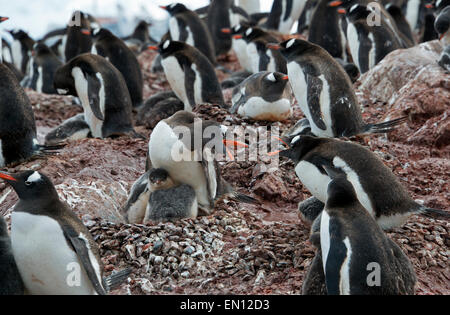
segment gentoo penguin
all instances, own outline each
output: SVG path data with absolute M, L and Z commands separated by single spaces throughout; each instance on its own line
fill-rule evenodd
M 311 22 L 312 16 L 316 8 L 319 1 L 315 0 L 307 0 L 298 21 L 297 30 L 297 34 L 301 34 L 306 30 L 308 29 L 311 24 Z
M 319 259 L 315 259 L 309 271 L 315 273 L 315 276 L 307 275 L 303 288 L 304 293 L 312 294 L 311 286 L 320 279 L 326 290 L 319 289 L 320 285 L 315 285 L 314 290 L 321 292 L 325 291 L 329 295 L 413 295 L 416 279 L 414 269 L 405 253 L 390 239 L 386 235 L 358 200 L 354 187 L 344 176 L 338 176 L 329 183 L 327 190 L 327 202 L 320 219 L 320 228 L 318 234 L 320 234 Z M 375 267 L 378 271 L 378 278 L 370 275 Z
M 58 146 L 52 147 L 39 145 L 36 134 L 36 127 L 33 110 L 30 102 L 24 90 L 20 85 L 15 75 L 6 65 L 1 62 L 2 58 L 0 53 L 0 116 L 1 120 L 0 125 L 0 167 L 25 160 L 34 156 L 42 154 L 58 148 Z
M 170 177 L 167 171 L 163 169 L 152 169 L 149 173 L 149 184 L 151 192 L 145 214 L 144 223 L 151 221 L 164 221 L 188 218 L 196 218 L 198 211 L 198 204 L 195 191 L 191 186 L 184 184 L 176 185 Z
M 92 44 L 91 33 L 91 21 L 89 15 L 80 11 L 75 11 L 72 15 L 67 28 L 67 32 L 63 41 L 64 53 L 65 61 L 68 62 L 73 58 L 81 54 L 86 53 L 91 51 Z
M 0 177 L 13 187 L 19 197 L 19 201 L 15 206 L 11 216 L 11 241 L 13 253 L 20 273 L 26 288 L 30 294 L 58 294 L 62 295 L 77 294 L 106 294 L 109 289 L 110 280 L 103 278 L 103 267 L 99 254 L 99 250 L 89 231 L 71 209 L 60 200 L 54 186 L 48 177 L 36 171 L 26 171 L 16 174 L 10 174 L 0 173 Z
M 284 34 L 290 34 L 293 26 L 295 22 L 297 22 L 302 12 L 306 2 L 306 0 L 274 0 L 272 6 L 269 16 L 265 25 L 266 29 L 273 29 L 278 31 Z
M 385 7 L 388 13 L 391 15 L 395 22 L 397 27 L 402 34 L 403 34 L 414 44 L 416 43 L 412 30 L 401 9 L 401 8 L 392 3 L 388 3 Z
M 443 9 L 437 17 L 434 26 L 436 31 L 439 35 L 439 39 L 442 44 L 444 48 L 449 45 L 450 45 L 450 5 Z
M 341 16 L 338 11 L 337 7 L 342 4 L 342 1 L 324 0 L 320 0 L 317 5 L 317 8 L 314 10 L 309 27 L 308 41 L 320 46 L 326 50 L 331 56 L 345 60 L 347 60 L 346 51 L 346 38 L 343 32 L 341 22 Z
M 232 39 L 230 34 L 222 32 L 222 28 L 231 28 L 231 14 L 230 10 L 234 0 L 212 0 L 207 12 L 208 18 L 208 27 L 211 34 L 214 43 L 216 56 L 227 53 L 231 49 L 232 43 Z
M 251 26 L 245 23 L 241 23 L 235 26 L 230 29 L 225 28 L 221 32 L 230 33 L 232 37 L 232 48 L 235 52 L 239 62 L 242 68 L 247 71 L 252 72 L 252 63 L 250 59 L 247 54 L 247 42 L 243 38 L 243 33 Z
M 373 12 L 363 5 L 353 5 L 347 13 L 347 34 L 348 42 L 353 61 L 358 67 L 361 73 L 365 73 L 376 65 L 389 53 L 402 47 L 397 38 L 390 28 L 386 26 L 382 23 L 378 26 L 370 26 L 367 22 L 367 18 Z
M 26 74 L 27 67 L 30 56 L 33 46 L 35 42 L 27 33 L 22 30 L 11 30 L 10 33 L 13 39 L 11 46 L 13 62 L 17 69 L 18 69 L 24 74 Z
M 292 139 L 289 149 L 281 152 L 280 156 L 288 157 L 295 162 L 295 172 L 303 184 L 311 193 L 315 197 L 325 204 L 327 200 L 327 188 L 331 178 L 324 169 L 327 167 L 345 175 L 355 188 L 358 200 L 383 229 L 388 229 L 400 226 L 413 214 L 421 214 L 449 219 L 449 213 L 442 210 L 431 209 L 419 204 L 412 199 L 406 190 L 387 166 L 372 152 L 358 144 L 330 138 L 320 138 L 308 136 L 297 136 Z
M 97 138 L 103 138 L 128 134 L 132 136 L 139 136 L 133 129 L 131 117 L 131 111 L 132 105 L 128 89 L 121 73 L 109 62 L 104 58 L 100 56 L 87 53 L 74 58 L 63 66 L 57 69 L 54 80 L 54 85 L 59 94 L 78 96 L 83 107 L 85 121 L 89 125 L 91 136 Z M 55 129 L 53 134 L 58 134 L 58 129 L 65 129 L 64 124 Z M 45 141 L 50 144 L 53 140 L 47 136 Z
M 407 21 L 410 27 L 413 32 L 419 33 L 423 27 L 423 23 L 425 14 L 425 5 L 427 4 L 427 0 L 409 0 L 404 2 L 403 8 L 404 14 Z
M 138 110 L 138 114 L 136 120 L 136 125 L 143 125 L 149 129 L 153 129 L 160 120 L 170 117 L 178 111 L 184 109 L 184 103 L 171 91 L 167 91 L 163 92 L 160 92 L 153 95 L 145 101 L 144 105 Z
M 185 111 L 180 111 L 169 118 L 159 122 L 152 132 L 149 142 L 149 148 L 147 165 L 151 165 L 154 168 L 164 168 L 175 182 L 182 184 L 187 184 L 195 190 L 200 210 L 207 214 L 212 212 L 216 201 L 224 196 L 229 194 L 233 195 L 242 201 L 255 202 L 251 198 L 234 192 L 231 186 L 221 177 L 219 164 L 214 155 L 225 153 L 224 138 L 225 127 L 213 121 L 203 120 L 192 113 Z
M 440 58 L 438 62 L 439 65 L 448 72 L 450 72 L 450 45 L 448 45 L 442 52 Z
M 58 58 L 50 48 L 41 42 L 37 42 L 33 47 L 29 67 L 28 79 L 24 85 L 22 86 L 30 88 L 40 93 L 55 94 L 57 93 L 53 85 L 54 76 L 56 69 L 63 65 L 62 61 Z
M 64 61 L 65 56 L 64 55 L 64 50 L 63 41 L 66 35 L 67 29 L 67 27 L 63 27 L 65 28 L 61 28 L 53 30 L 44 35 L 39 41 L 39 42 L 43 43 L 48 46 L 61 61 Z
M 422 24 L 421 31 L 422 36 L 421 37 L 420 42 L 425 42 L 437 39 L 439 38 L 434 26 L 437 13 L 437 9 L 431 4 L 427 4 L 423 10 L 423 16 L 421 24 Z
M 135 224 L 139 224 L 143 222 L 151 191 L 150 190 L 152 186 L 149 183 L 149 174 L 151 170 L 149 170 L 138 178 L 138 179 L 132 186 L 126 203 L 121 212 L 127 223 Z
M 207 26 L 196 13 L 188 9 L 182 3 L 174 3 L 167 6 L 160 6 L 170 14 L 169 27 L 170 34 L 173 41 L 179 41 L 184 42 L 196 48 L 206 56 L 212 64 L 216 65 L 214 42 L 210 32 Z
M 141 69 L 138 61 L 135 55 L 127 46 L 123 41 L 114 35 L 109 30 L 102 28 L 97 28 L 92 30 L 93 45 L 91 53 L 99 55 L 105 58 L 115 66 L 122 74 L 128 88 L 132 102 L 133 107 L 139 107 L 143 101 L 143 79 Z
M 273 47 L 267 45 L 271 43 L 276 43 L 279 41 L 272 34 L 257 27 L 249 27 L 243 34 L 243 38 L 247 44 L 247 54 L 252 64 L 252 72 L 255 73 L 262 71 L 278 72 L 285 73 L 287 72 L 286 63 L 279 51 L 271 49 Z
M 206 103 L 217 104 L 221 106 L 225 106 L 221 88 L 213 66 L 209 60 L 198 50 L 194 47 L 182 42 L 167 39 L 158 46 L 150 46 L 149 49 L 154 50 L 158 50 L 162 57 L 162 64 L 167 79 L 172 89 L 180 100 L 181 99 L 185 105 L 185 110 L 190 111 L 198 104 Z
M 139 54 L 143 46 L 143 45 L 151 43 L 157 43 L 157 41 L 150 36 L 149 29 L 151 25 L 149 22 L 142 20 L 137 25 L 131 35 L 126 37 L 122 38 L 125 43 L 135 54 Z
M 276 72 L 260 72 L 250 76 L 233 90 L 231 113 L 256 120 L 279 121 L 286 120 L 292 116 L 292 107 L 295 100 L 291 87 L 288 80 L 288 76 L 284 74 Z
M 7 225 L 2 215 L 0 215 L 0 274 L 2 275 L 0 278 L 0 295 L 20 295 L 24 294 L 24 285 L 20 274 L 17 267 L 13 254 L 11 246 L 11 242 L 10 238 L 8 234 L 8 230 Z
M 310 124 L 312 133 L 317 136 L 324 137 L 347 137 L 360 134 L 383 133 L 391 130 L 393 126 L 403 121 L 403 118 L 378 124 L 367 124 L 363 121 L 360 108 L 351 81 L 342 66 L 324 49 L 319 46 L 303 40 L 291 39 L 280 44 L 280 50 L 287 60 L 288 76 L 298 103 Z

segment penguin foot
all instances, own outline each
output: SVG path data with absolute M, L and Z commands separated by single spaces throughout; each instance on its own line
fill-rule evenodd
M 113 273 L 109 276 L 103 279 L 103 283 L 106 291 L 109 292 L 115 289 L 116 288 L 127 279 L 131 272 L 131 268 L 127 268 L 120 271 Z

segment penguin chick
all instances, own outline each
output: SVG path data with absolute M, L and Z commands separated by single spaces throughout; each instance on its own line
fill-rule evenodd
M 327 201 L 320 219 L 320 259 L 315 260 L 308 273 L 314 272 L 318 274 L 314 277 L 307 275 L 306 279 L 317 278 L 323 278 L 322 285 L 326 287 L 327 295 L 387 295 L 414 294 L 416 279 L 414 270 L 408 258 L 394 242 L 389 239 L 363 206 L 359 202 L 354 187 L 344 176 L 338 176 L 329 183 L 327 191 Z M 303 287 L 304 291 L 311 293 L 308 282 Z M 372 277 L 374 267 L 378 273 Z M 322 262 L 322 270 L 316 267 Z
M 431 209 L 419 204 L 412 199 L 409 194 L 389 168 L 372 152 L 358 144 L 330 138 L 319 138 L 308 136 L 298 136 L 291 140 L 290 149 L 280 152 L 280 156 L 288 157 L 295 162 L 295 172 L 303 184 L 311 193 L 315 197 L 323 203 L 327 203 L 327 188 L 331 178 L 323 168 L 336 169 L 338 173 L 343 173 L 355 188 L 358 200 L 384 230 L 403 225 L 412 214 L 420 214 L 448 220 L 450 214 L 444 210 Z
M 322 137 L 349 137 L 355 135 L 390 132 L 394 126 L 404 121 L 406 117 L 377 124 L 367 124 L 363 121 L 359 104 L 351 81 L 343 68 L 326 50 L 319 46 L 303 40 L 291 39 L 280 44 L 279 49 L 287 61 L 288 77 L 300 107 L 308 120 L 313 134 Z
M 85 13 L 81 11 L 74 11 L 69 21 L 65 37 L 63 46 L 64 50 L 64 59 L 67 63 L 73 58 L 84 53 L 90 52 L 92 47 L 91 30 L 91 24 L 98 25 L 89 14 Z
M 16 264 L 13 254 L 11 246 L 11 241 L 8 232 L 7 226 L 3 216 L 0 216 L 0 274 L 2 275 L 0 278 L 0 295 L 20 295 L 24 294 L 24 285 Z
M 31 294 L 67 295 L 72 294 L 106 294 L 113 278 L 103 278 L 103 269 L 98 247 L 92 238 L 89 231 L 71 209 L 65 203 L 61 202 L 55 188 L 47 176 L 35 171 L 26 171 L 16 174 L 0 173 L 0 177 L 12 186 L 19 197 L 19 201 L 15 206 L 11 216 L 11 241 L 13 253 L 20 273 L 27 291 Z M 120 275 L 126 277 L 127 273 Z
M 163 221 L 187 218 L 193 218 L 197 217 L 198 209 L 198 205 L 195 190 L 190 186 L 185 184 L 175 185 L 174 181 L 170 178 L 168 172 L 163 169 L 153 169 L 149 171 L 149 185 L 151 192 L 145 214 L 144 223 L 151 221 Z
M 158 45 L 158 47 L 150 45 L 149 49 L 159 51 L 162 57 L 162 63 L 166 77 L 172 89 L 179 99 L 183 100 L 185 111 L 191 111 L 198 104 L 208 103 L 215 104 L 225 107 L 222 91 L 213 66 L 205 56 L 197 49 L 185 43 L 168 39 Z
M 238 86 L 233 90 L 232 105 L 230 112 L 234 114 L 236 113 L 243 117 L 249 117 L 255 120 L 259 120 L 276 121 L 285 120 L 291 117 L 292 113 L 292 106 L 295 100 L 293 96 L 292 90 L 288 81 L 288 76 L 277 72 L 260 72 L 250 76 L 246 79 Z
M 349 62 L 345 62 L 345 61 L 339 58 L 335 58 L 344 69 L 349 77 L 352 83 L 355 83 L 359 77 L 360 75 L 360 73 L 358 67 L 354 64 Z

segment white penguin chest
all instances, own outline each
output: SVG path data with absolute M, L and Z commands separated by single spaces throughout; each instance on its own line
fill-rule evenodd
M 184 104 L 186 111 L 192 111 L 192 108 L 187 97 L 185 85 L 185 75 L 184 71 L 181 67 L 176 57 L 170 56 L 161 60 L 162 65 L 167 79 L 172 89 L 177 96 Z
M 249 64 L 249 59 L 247 55 L 247 46 L 244 40 L 242 39 L 233 39 L 232 41 L 233 49 L 235 52 L 239 61 L 239 62 L 244 69 L 248 71 L 252 71 L 252 67 L 250 62 Z
M 169 27 L 171 38 L 175 41 L 179 41 L 180 39 L 180 32 L 178 22 L 176 18 L 175 17 L 171 17 L 169 20 Z
M 418 17 L 419 17 L 419 13 L 421 2 L 420 0 L 410 0 L 408 1 L 407 2 L 406 11 L 406 15 L 405 17 L 409 24 L 411 28 L 414 32 L 417 27 Z
M 88 92 L 88 82 L 85 77 L 82 71 L 79 67 L 74 67 L 72 70 L 72 75 L 74 78 L 77 94 L 81 101 L 84 112 L 85 121 L 89 125 L 91 132 L 92 136 L 98 138 L 103 138 L 103 134 L 102 129 L 103 125 L 103 121 L 99 119 L 94 115 L 90 102 Z M 104 118 L 105 114 L 105 91 L 103 79 L 99 73 L 97 73 L 97 77 L 101 83 L 101 87 L 99 91 L 99 100 L 100 110 Z
M 359 60 L 359 48 L 360 46 L 358 33 L 355 27 L 352 23 L 348 22 L 347 29 L 347 37 L 351 55 L 354 62 L 358 69 L 362 69 L 361 68 Z
M 22 49 L 20 41 L 16 40 L 14 40 L 11 45 L 12 55 L 14 63 L 17 69 L 22 70 L 22 59 L 23 61 Z
M 259 66 L 260 60 L 256 45 L 253 43 L 249 43 L 247 46 L 247 56 L 251 63 L 252 72 L 255 73 L 259 72 Z
M 36 90 L 38 93 L 42 93 L 43 85 L 44 85 L 43 78 L 43 67 L 41 66 L 39 66 L 37 70 L 38 72 L 38 76 L 36 84 Z
M 195 103 L 197 103 L 192 105 L 194 105 L 204 103 L 203 97 L 202 94 L 202 77 L 199 70 L 195 64 L 192 64 L 191 66 L 192 72 L 193 70 L 195 74 L 194 89 L 194 95 Z
M 326 202 L 327 198 L 327 189 L 328 185 L 331 180 L 326 174 L 321 173 L 319 169 L 312 163 L 307 161 L 301 161 L 296 165 L 295 170 L 296 174 L 304 186 L 309 190 L 312 195 L 324 203 Z
M 209 204 L 206 176 L 203 167 L 199 161 L 195 161 L 192 152 L 187 148 L 184 145 L 173 132 L 170 126 L 162 121 L 154 128 L 149 143 L 149 156 L 154 168 L 164 168 L 176 182 L 187 184 L 195 189 L 199 203 L 203 205 Z
M 13 211 L 12 216 L 11 235 L 12 249 L 19 270 L 27 290 L 32 294 L 59 294 L 63 295 L 76 294 L 95 294 L 95 291 L 80 262 L 77 255 L 69 246 L 65 238 L 62 230 L 57 221 L 47 216 L 34 215 L 23 212 L 19 212 Z
M 244 117 L 246 116 L 254 119 L 261 120 L 269 120 L 271 121 L 284 120 L 290 117 L 292 110 L 290 100 L 282 98 L 276 101 L 272 102 L 268 102 L 261 97 L 254 96 L 249 99 L 246 103 L 239 107 L 238 112 L 239 115 Z

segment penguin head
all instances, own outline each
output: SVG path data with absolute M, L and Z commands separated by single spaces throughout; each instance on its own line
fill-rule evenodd
M 434 5 L 436 12 L 440 12 L 445 8 L 449 6 L 450 6 L 450 0 L 437 0 L 435 4 Z M 431 6 L 432 8 L 432 4 L 431 2 Z
M 297 135 L 291 139 L 290 148 L 286 150 L 280 152 L 279 155 L 286 157 L 297 163 L 302 160 L 305 155 L 313 149 L 321 142 L 321 138 L 311 136 L 303 135 Z
M 276 72 L 269 72 L 263 76 L 261 80 L 261 92 L 269 94 L 279 94 L 280 91 L 283 91 L 286 85 L 289 81 L 289 80 L 288 76 L 282 73 Z
M 108 30 L 104 28 L 93 28 L 91 31 L 91 35 L 94 40 L 98 40 L 103 37 L 105 37 L 113 34 Z
M 43 54 L 47 54 L 51 53 L 51 51 L 49 47 L 42 42 L 37 42 L 33 45 L 32 54 L 33 56 L 37 56 Z
M 159 168 L 154 168 L 149 171 L 149 183 L 151 187 L 151 190 L 154 191 L 162 189 L 166 189 L 171 187 L 174 185 L 172 180 L 169 175 L 169 174 L 165 169 Z
M 367 19 L 367 18 L 372 11 L 370 11 L 365 5 L 357 4 L 353 4 L 355 5 L 351 6 L 346 15 L 347 19 L 351 22 L 353 22 L 362 19 Z
M 258 37 L 262 36 L 267 33 L 266 32 L 260 28 L 256 27 L 249 27 L 241 34 L 243 34 L 243 38 L 248 42 L 249 42 L 257 38 Z
M 165 10 L 172 16 L 177 14 L 180 13 L 188 11 L 187 7 L 184 5 L 180 3 L 172 3 L 172 4 L 165 6 L 161 6 L 159 7 Z
M 20 173 L 14 174 L 8 174 L 0 172 L 0 178 L 4 180 L 11 185 L 21 200 L 26 201 L 36 201 L 44 199 L 53 198 L 59 198 L 53 184 L 48 177 L 36 171 L 29 170 Z
M 436 32 L 440 35 L 440 39 L 442 39 L 442 36 L 449 30 L 450 26 L 450 6 L 448 6 L 438 15 L 435 21 L 434 25 Z
M 268 44 L 267 47 L 271 49 L 279 50 L 284 57 L 288 60 L 293 60 L 298 56 L 305 53 L 316 49 L 316 45 L 304 40 L 292 38 L 292 39 L 287 40 L 278 45 L 274 44 Z
M 157 50 L 161 55 L 164 58 L 178 51 L 182 50 L 186 48 L 186 44 L 182 42 L 176 41 L 174 41 L 168 38 L 163 41 L 157 46 L 149 46 L 148 49 L 153 50 Z
M 19 41 L 25 39 L 29 37 L 27 33 L 20 29 L 12 29 L 14 30 L 10 30 L 9 32 L 14 39 Z
M 358 200 L 354 187 L 344 174 L 339 174 L 333 178 L 328 185 L 327 192 L 327 198 L 326 207 L 328 208 L 343 207 L 349 205 Z M 327 174 L 329 170 L 326 168 Z

